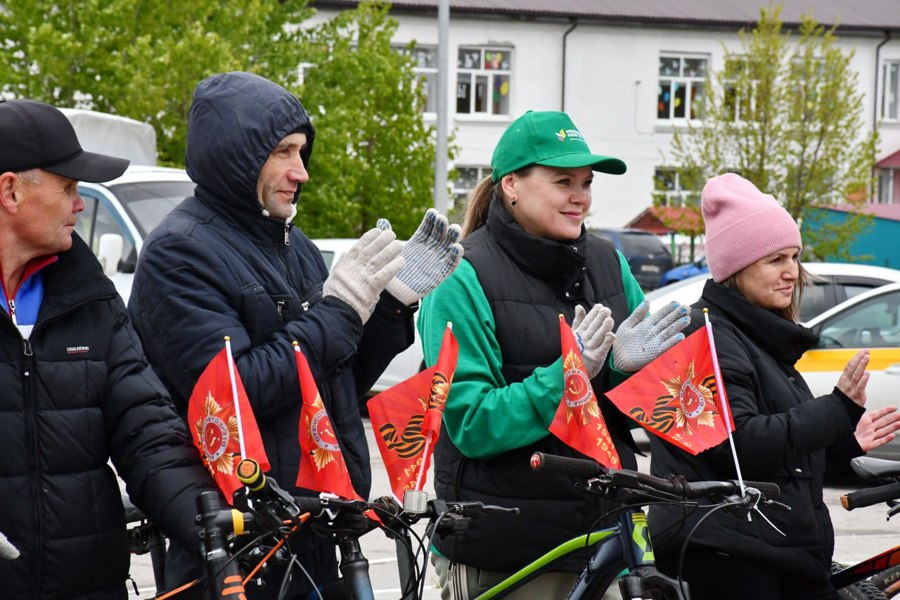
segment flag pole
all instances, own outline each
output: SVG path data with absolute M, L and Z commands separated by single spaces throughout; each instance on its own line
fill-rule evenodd
M 239 399 L 236 385 L 235 368 L 232 355 L 229 336 L 225 336 L 225 343 L 233 401 L 234 406 L 238 432 L 238 437 L 241 459 L 246 458 L 245 446 L 243 432 Z
M 417 479 L 416 488 L 420 492 L 424 485 L 424 479 L 426 474 L 426 470 L 425 466 L 426 462 L 425 457 L 427 458 L 433 436 L 430 432 L 426 438 L 425 444 L 422 455 L 422 463 L 421 463 Z
M 745 487 L 735 445 L 734 444 L 731 425 L 733 421 L 730 411 L 721 374 L 711 324 L 708 314 L 708 308 L 703 308 L 706 329 L 708 336 L 717 389 L 721 400 L 720 407 L 723 413 L 727 433 L 739 484 L 742 494 L 745 494 Z M 748 512 L 748 520 L 750 520 L 750 516 Z
M 427 457 L 433 440 L 433 432 L 429 431 L 425 441 L 425 444 L 422 455 L 423 459 L 419 469 L 419 472 L 417 478 L 416 489 L 421 491 L 424 485 L 424 480 L 426 473 L 426 462 L 425 457 Z M 438 362 L 440 359 L 441 353 L 444 349 L 443 339 L 446 339 L 447 330 L 452 331 L 453 326 L 452 322 L 448 321 L 445 330 L 438 356 Z M 432 384 L 430 391 L 429 400 L 432 399 L 434 392 L 434 387 Z M 426 408 L 425 413 L 427 414 L 428 407 L 431 403 L 430 401 Z

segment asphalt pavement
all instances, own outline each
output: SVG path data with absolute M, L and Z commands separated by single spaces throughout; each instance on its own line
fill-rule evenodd
M 854 563 L 897 545 L 900 531 L 900 522 L 886 522 L 886 505 L 880 505 L 847 512 L 840 505 L 840 496 L 850 490 L 853 483 L 844 482 L 825 488 L 825 499 L 830 511 L 834 525 L 836 540 L 835 560 L 848 564 Z M 376 598 L 384 600 L 400 599 L 401 595 L 394 542 L 378 531 L 374 531 L 361 538 L 362 550 L 369 562 L 369 570 Z M 145 556 L 132 557 L 132 573 L 140 594 L 136 597 L 132 588 L 129 598 L 153 598 L 153 576 L 149 558 Z M 390 494 L 388 482 L 374 439 L 370 423 L 366 419 L 366 425 L 372 459 L 373 475 L 372 496 L 376 497 Z M 429 563 L 423 600 L 437 600 L 440 596 L 433 570 Z M 639 457 L 639 470 L 649 473 L 649 458 Z M 429 473 L 426 489 L 433 495 L 432 473 Z M 415 528 L 421 534 L 422 524 Z

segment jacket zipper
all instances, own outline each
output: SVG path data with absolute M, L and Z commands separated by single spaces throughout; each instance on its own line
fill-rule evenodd
M 28 468 L 31 473 L 31 492 L 34 503 L 33 509 L 36 528 L 35 545 L 35 568 L 33 572 L 32 597 L 40 597 L 40 584 L 43 565 L 43 553 L 41 549 L 44 537 L 44 523 L 41 510 L 41 477 L 38 458 L 40 446 L 36 430 L 36 408 L 34 404 L 33 379 L 34 362 L 33 349 L 29 338 L 23 338 L 23 365 L 22 372 L 24 397 L 23 401 L 26 417 L 26 442 L 31 448 L 28 457 Z
M 35 323 L 29 338 L 23 337 L 16 326 L 15 330 L 22 340 L 24 357 L 22 371 L 24 397 L 23 402 L 26 418 L 26 445 L 30 445 L 31 451 L 28 457 L 28 467 L 32 474 L 31 487 L 32 496 L 35 500 L 33 509 L 36 527 L 35 565 L 31 597 L 40 598 L 41 575 L 43 568 L 43 551 L 42 546 L 45 535 L 45 525 L 41 508 L 41 498 L 42 494 L 39 458 L 40 448 L 36 425 L 36 411 L 34 395 L 34 353 L 31 341 L 39 327 L 43 329 L 44 324 L 62 317 L 90 301 L 97 301 L 107 298 L 103 296 L 90 299 L 69 307 L 59 313 L 49 316 L 39 323 Z M 13 325 L 16 325 L 14 317 L 15 309 L 14 302 L 10 300 L 10 309 Z

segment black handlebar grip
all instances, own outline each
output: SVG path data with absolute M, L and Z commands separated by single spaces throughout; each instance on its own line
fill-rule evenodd
M 570 475 L 583 478 L 592 478 L 597 476 L 606 472 L 606 468 L 595 461 L 547 454 L 540 452 L 535 452 L 530 459 L 530 464 L 532 469 L 538 471 L 543 470 Z
M 848 511 L 900 498 L 900 482 L 892 483 L 872 488 L 864 489 L 851 492 L 841 497 L 841 504 Z

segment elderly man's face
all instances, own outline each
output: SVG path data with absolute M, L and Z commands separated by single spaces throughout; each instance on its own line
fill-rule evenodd
M 293 133 L 282 139 L 272 151 L 260 171 L 257 183 L 257 195 L 262 206 L 268 211 L 270 218 L 287 221 L 293 214 L 292 202 L 299 186 L 307 182 L 309 178 L 301 157 L 301 151 L 307 146 L 307 136 L 303 133 Z
M 14 184 L 18 209 L 15 220 L 17 236 L 19 240 L 32 256 L 44 256 L 68 250 L 72 244 L 72 234 L 75 228 L 78 213 L 84 210 L 85 203 L 78 193 L 76 180 L 42 170 L 35 170 L 36 181 L 19 176 Z

